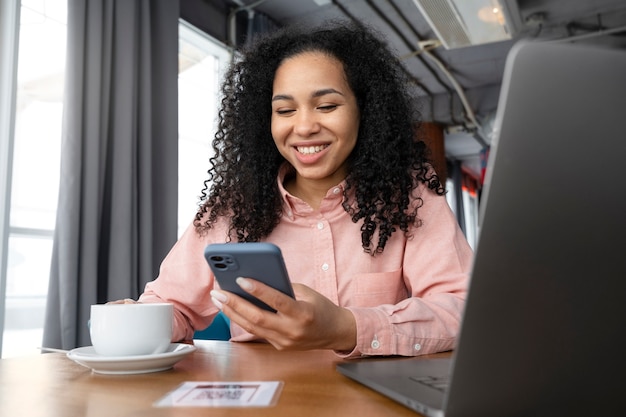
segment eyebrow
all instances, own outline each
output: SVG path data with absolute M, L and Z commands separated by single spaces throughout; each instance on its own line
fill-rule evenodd
M 338 95 L 344 96 L 344 94 L 339 91 L 332 88 L 325 88 L 327 89 L 322 89 L 314 91 L 311 95 L 312 98 L 320 97 L 325 95 L 332 94 L 340 94 Z M 283 95 L 279 94 L 272 97 L 272 102 L 279 100 L 293 100 L 293 96 L 289 95 Z

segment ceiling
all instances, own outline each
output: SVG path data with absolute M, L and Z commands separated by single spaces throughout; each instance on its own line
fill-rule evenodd
M 407 71 L 422 90 L 423 118 L 446 126 L 445 145 L 447 158 L 460 160 L 474 169 L 479 162 L 478 154 L 482 148 L 490 143 L 490 124 L 495 113 L 506 55 L 514 42 L 522 38 L 534 38 L 545 39 L 568 38 L 572 41 L 603 44 L 626 49 L 626 0 L 501 0 L 512 12 L 514 34 L 511 40 L 447 49 L 442 45 L 424 52 L 419 43 L 438 39 L 413 0 L 223 0 L 235 8 L 249 7 L 268 16 L 279 25 L 296 22 L 313 23 L 337 18 L 352 19 L 367 23 L 380 31 L 401 58 Z

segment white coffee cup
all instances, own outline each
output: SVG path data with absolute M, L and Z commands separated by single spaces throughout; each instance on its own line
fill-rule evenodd
M 89 327 L 92 344 L 97 354 L 105 356 L 127 356 L 156 354 L 165 352 L 170 346 L 172 335 L 173 309 L 172 304 L 162 303 L 138 303 L 134 304 L 97 304 L 91 306 L 91 314 Z

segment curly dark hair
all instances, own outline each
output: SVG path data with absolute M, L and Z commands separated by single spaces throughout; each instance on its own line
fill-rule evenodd
M 229 68 L 223 85 L 218 127 L 213 143 L 215 154 L 210 160 L 211 165 L 194 223 L 197 233 L 204 234 L 222 216 L 230 217 L 230 232 L 240 242 L 261 240 L 272 232 L 282 216 L 282 201 L 276 182 L 279 169 L 285 161 L 274 144 L 270 127 L 272 90 L 275 71 L 285 59 L 306 52 L 322 52 L 342 62 L 348 83 L 355 95 L 360 113 L 360 124 L 356 145 L 349 158 L 343 206 L 354 222 L 364 220 L 360 230 L 363 249 L 372 254 L 382 252 L 390 236 L 398 228 L 408 235 L 411 224 L 419 225 L 417 211 L 424 201 L 414 192 L 421 182 L 441 196 L 446 193 L 438 177 L 431 169 L 427 147 L 423 141 L 415 139 L 420 116 L 410 91 L 411 87 L 398 60 L 374 31 L 360 24 L 332 21 L 314 29 L 296 25 L 279 29 L 250 43 Z M 373 248 L 372 239 L 378 228 L 378 240 Z

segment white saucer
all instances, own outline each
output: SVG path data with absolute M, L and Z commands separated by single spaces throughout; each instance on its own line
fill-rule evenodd
M 156 372 L 166 370 L 172 368 L 174 364 L 190 353 L 196 350 L 195 346 L 187 344 L 172 343 L 166 352 L 158 354 L 146 355 L 124 356 L 106 356 L 98 355 L 92 346 L 83 347 L 74 349 L 67 353 L 67 357 L 77 363 L 86 367 L 91 368 L 94 373 L 103 374 L 136 374 Z

